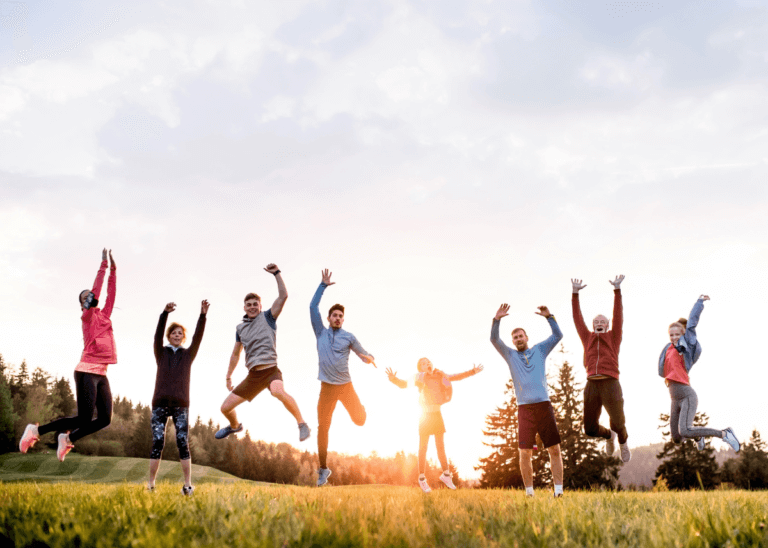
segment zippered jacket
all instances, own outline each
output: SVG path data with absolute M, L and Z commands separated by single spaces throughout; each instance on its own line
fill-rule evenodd
M 84 310 L 81 317 L 84 342 L 84 348 L 80 362 L 100 364 L 113 364 L 117 363 L 116 347 L 110 318 L 114 305 L 116 290 L 116 270 L 112 266 L 108 282 L 108 295 L 103 309 L 95 308 Z M 107 268 L 107 261 L 103 260 L 96 277 L 92 291 L 98 300 L 100 294 Z
M 181 347 L 175 350 L 170 346 L 163 346 L 164 333 L 169 313 L 163 310 L 159 319 L 153 343 L 153 348 L 157 366 L 155 389 L 152 401 L 152 407 L 189 407 L 190 403 L 189 393 L 190 389 L 191 367 L 198 351 L 203 337 L 206 321 L 206 314 L 200 314 L 190 346 L 186 348 Z
M 618 358 L 622 339 L 623 319 L 623 311 L 622 298 L 620 289 L 614 289 L 614 305 L 612 323 L 612 328 L 604 333 L 596 333 L 588 328 L 584 320 L 580 308 L 579 293 L 572 293 L 572 307 L 575 326 L 584 348 L 584 364 L 588 378 L 595 375 L 605 375 L 617 379 L 619 378 L 619 363 Z
M 683 357 L 687 373 L 698 360 L 701 354 L 702 349 L 697 337 L 696 328 L 699 322 L 700 316 L 704 308 L 704 301 L 699 298 L 693 307 L 690 313 L 684 335 L 678 341 L 676 349 Z M 660 355 L 658 369 L 659 376 L 664 377 L 664 365 L 666 353 L 672 343 L 670 342 L 665 345 Z

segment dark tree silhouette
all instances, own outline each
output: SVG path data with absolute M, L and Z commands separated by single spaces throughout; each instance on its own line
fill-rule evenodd
M 680 490 L 695 488 L 712 489 L 720 483 L 718 467 L 711 444 L 708 440 L 703 451 L 698 451 L 695 441 L 684 438 L 680 444 L 674 443 L 669 430 L 662 432 L 665 440 L 662 450 L 657 454 L 657 458 L 663 461 L 657 469 L 654 480 L 654 485 L 662 475 L 669 489 Z M 705 427 L 708 423 L 708 416 L 704 413 L 695 413 L 693 427 Z M 669 428 L 669 414 L 660 414 L 660 429 Z

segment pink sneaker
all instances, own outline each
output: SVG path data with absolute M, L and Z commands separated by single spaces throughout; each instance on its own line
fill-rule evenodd
M 454 490 L 457 488 L 456 487 L 453 483 L 451 475 L 447 475 L 443 473 L 444 474 L 441 474 L 439 479 L 450 489 Z
M 62 462 L 64 461 L 65 457 L 69 451 L 74 448 L 74 445 L 69 441 L 69 437 L 68 433 L 63 433 L 58 435 L 58 441 L 57 458 Z
M 21 453 L 25 453 L 39 440 L 38 425 L 36 424 L 28 424 L 26 427 L 23 435 L 19 445 L 20 451 Z

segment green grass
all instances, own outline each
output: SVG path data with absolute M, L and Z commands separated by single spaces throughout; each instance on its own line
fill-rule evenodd
M 426 496 L 415 487 L 330 487 L 264 486 L 249 482 L 199 484 L 192 498 L 180 496 L 178 483 L 161 483 L 153 494 L 136 484 L 36 483 L 0 483 L 0 545 L 62 547 L 67 546 L 94 547 L 131 546 L 163 547 L 234 546 L 263 547 L 481 547 L 521 546 L 550 547 L 640 547 L 768 546 L 768 493 L 732 491 L 669 493 L 567 493 L 563 499 L 556 500 L 541 490 L 534 499 L 526 499 L 521 491 L 437 490 Z

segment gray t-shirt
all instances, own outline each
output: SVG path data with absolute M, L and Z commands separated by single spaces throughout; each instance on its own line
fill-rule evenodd
M 270 308 L 251 319 L 244 315 L 243 322 L 236 327 L 236 341 L 242 344 L 246 352 L 245 364 L 248 369 L 259 366 L 277 364 L 276 341 L 276 320 L 272 314 Z

